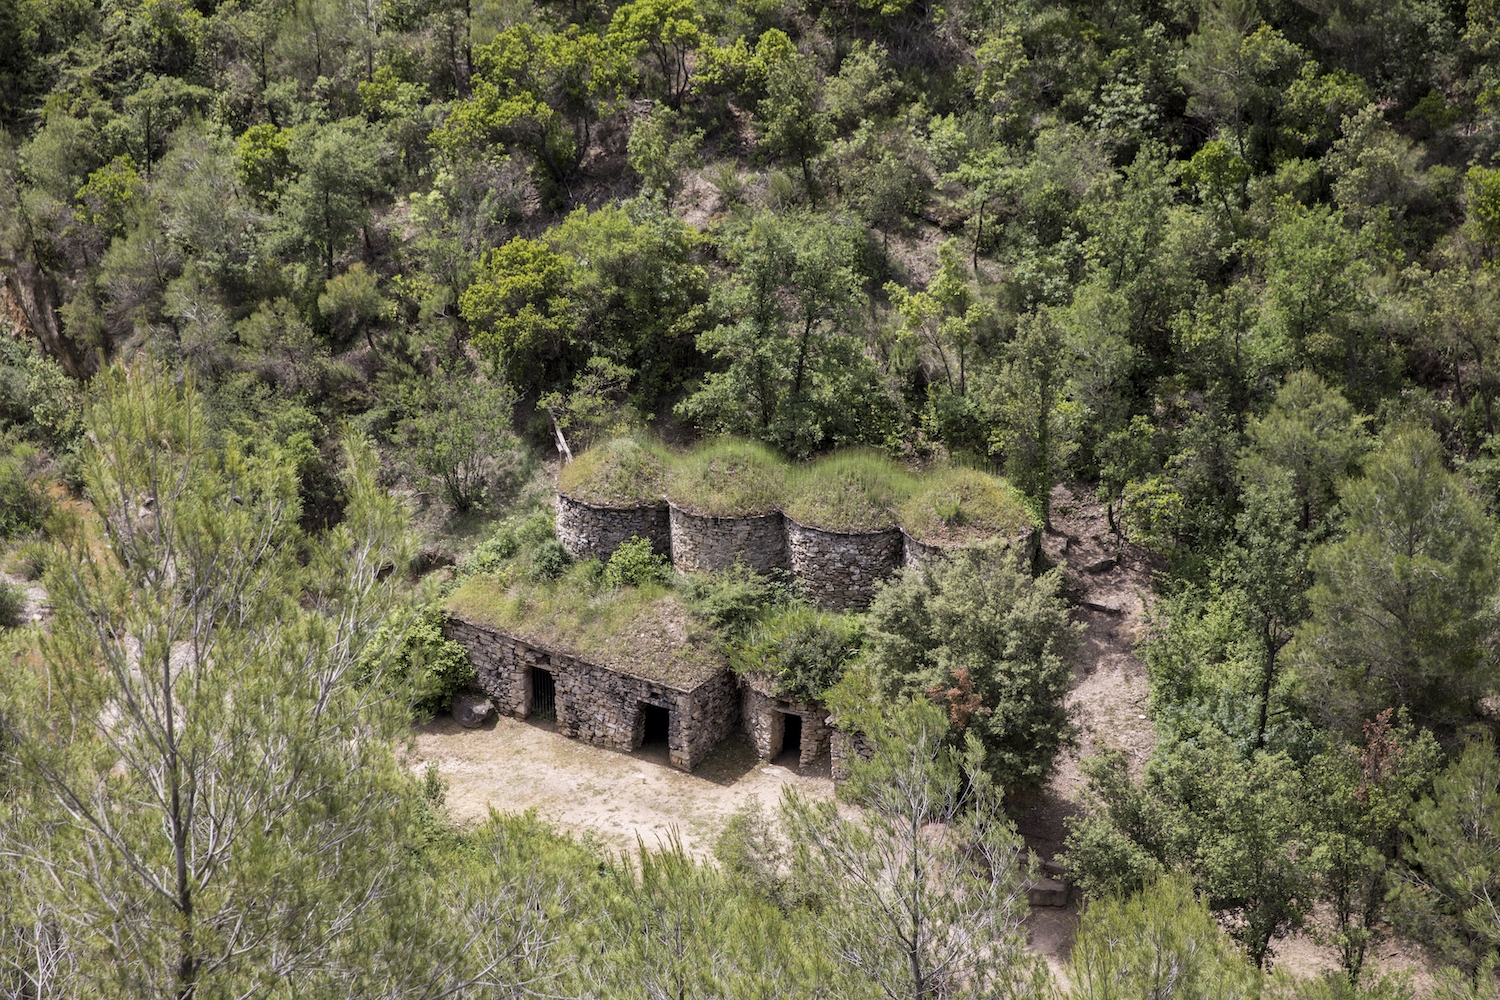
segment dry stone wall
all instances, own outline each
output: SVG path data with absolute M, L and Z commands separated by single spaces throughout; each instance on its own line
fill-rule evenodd
M 501 712 L 523 719 L 531 713 L 532 670 L 547 670 L 553 674 L 558 732 L 593 745 L 626 752 L 641 747 L 645 733 L 644 705 L 654 706 L 669 711 L 668 744 L 671 765 L 691 772 L 734 728 L 739 715 L 739 698 L 734 676 L 725 668 L 688 690 L 618 672 L 562 652 L 538 647 L 495 629 L 450 616 L 447 622 L 447 636 L 465 646 L 478 676 L 479 684 Z
M 830 748 L 832 777 L 836 784 L 845 781 L 849 778 L 851 761 L 856 758 L 868 761 L 874 759 L 875 747 L 862 733 L 849 733 L 833 727 Z
M 788 568 L 787 547 L 782 515 L 778 513 L 748 517 L 713 517 L 693 514 L 669 504 L 671 557 L 675 568 L 680 572 L 716 571 L 728 569 L 740 560 L 757 573 L 768 574 L 775 570 Z
M 904 534 L 898 529 L 869 533 L 843 533 L 803 525 L 790 518 L 785 518 L 787 547 L 791 571 L 810 600 L 821 607 L 834 610 L 869 607 L 878 583 L 889 578 L 902 565 Z
M 805 770 L 815 765 L 828 750 L 835 732 L 828 724 L 829 713 L 822 705 L 796 702 L 777 697 L 769 677 L 758 673 L 741 676 L 742 703 L 740 713 L 744 729 L 762 760 L 774 759 L 784 750 L 786 716 L 795 714 L 801 718 L 801 741 L 799 757 L 799 770 Z
M 908 570 L 920 571 L 939 559 L 946 558 L 956 551 L 960 551 L 966 546 L 944 546 L 922 542 L 901 530 L 902 550 L 901 565 Z M 1036 533 L 1034 529 L 1029 529 L 1009 541 L 1008 547 L 1021 558 L 1029 558 Z
M 670 530 L 667 507 L 663 504 L 629 508 L 620 508 L 592 505 L 568 496 L 559 491 L 557 495 L 557 511 L 556 528 L 559 541 L 575 559 L 597 558 L 603 561 L 608 559 L 620 545 L 634 537 L 649 539 L 657 555 L 670 556 Z

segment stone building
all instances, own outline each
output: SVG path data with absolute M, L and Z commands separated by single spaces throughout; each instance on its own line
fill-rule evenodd
M 656 742 L 665 743 L 671 765 L 690 772 L 734 727 L 738 719 L 740 693 L 734 677 L 722 660 L 705 660 L 697 672 L 650 675 L 589 659 L 450 613 L 446 624 L 449 637 L 466 647 L 477 674 L 479 685 L 501 712 L 518 718 L 553 717 L 560 733 L 597 746 L 628 752 Z

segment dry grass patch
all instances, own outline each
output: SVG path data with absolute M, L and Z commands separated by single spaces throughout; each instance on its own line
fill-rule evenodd
M 851 532 L 872 532 L 893 528 L 897 522 L 897 512 L 916 487 L 916 479 L 907 471 L 875 451 L 855 449 L 838 452 L 795 470 L 790 479 L 784 513 L 800 524 L 832 531 Z
M 598 506 L 615 507 L 637 507 L 661 504 L 666 488 L 667 470 L 671 456 L 662 444 L 644 436 L 614 438 L 596 445 L 562 467 L 558 476 L 558 489 L 573 499 Z
M 674 462 L 667 475 L 667 497 L 678 507 L 698 515 L 722 517 L 744 517 L 768 514 L 780 509 L 787 486 L 787 463 L 770 449 L 758 443 L 736 439 L 722 439 L 707 444 Z
M 925 543 L 943 545 L 966 545 L 992 538 L 1012 538 L 1035 525 L 1035 521 L 1020 492 L 1004 480 L 973 469 L 951 466 L 933 471 L 922 477 L 915 491 L 899 510 L 900 523 L 909 535 Z

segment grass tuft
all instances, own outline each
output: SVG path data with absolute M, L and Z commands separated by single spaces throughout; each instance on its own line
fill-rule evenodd
M 787 467 L 785 462 L 770 449 L 756 442 L 726 438 L 709 443 L 676 460 L 667 475 L 667 495 L 675 505 L 694 514 L 723 517 L 741 517 L 769 514 L 779 509 L 786 489 Z
M 597 444 L 563 466 L 559 473 L 558 489 L 572 498 L 592 505 L 614 507 L 634 507 L 660 504 L 665 491 L 667 470 L 671 457 L 665 446 L 643 435 L 639 437 L 618 437 Z
M 897 512 L 916 487 L 916 480 L 909 472 L 873 450 L 851 449 L 836 453 L 794 470 L 790 478 L 784 514 L 801 524 L 833 531 L 860 532 L 890 529 L 897 524 Z
M 1011 538 L 1036 524 L 1020 492 L 1004 480 L 973 469 L 951 466 L 931 471 L 922 477 L 916 490 L 900 508 L 900 523 L 909 535 L 923 542 L 942 545 L 967 544 L 995 537 Z

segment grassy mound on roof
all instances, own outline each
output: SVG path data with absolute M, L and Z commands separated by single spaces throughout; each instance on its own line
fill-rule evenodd
M 895 527 L 898 509 L 914 490 L 916 482 L 909 472 L 876 452 L 865 450 L 849 450 L 833 454 L 794 471 L 790 479 L 783 511 L 789 517 L 801 524 L 833 531 L 854 532 L 877 531 Z
M 526 580 L 518 574 L 487 574 L 472 576 L 447 599 L 446 611 L 477 624 L 491 626 L 536 645 L 565 652 L 597 665 L 681 688 L 691 688 L 725 665 L 713 632 L 682 605 L 671 591 L 660 585 L 602 587 L 588 578 L 587 564 L 580 564 L 560 580 L 540 583 Z
M 741 517 L 767 514 L 779 509 L 786 488 L 787 466 L 773 451 L 758 443 L 734 439 L 722 439 L 705 445 L 673 462 L 667 477 L 667 496 L 676 506 L 695 514 L 724 517 Z
M 952 466 L 933 471 L 922 477 L 916 490 L 900 508 L 900 525 L 913 537 L 928 544 L 949 545 L 971 544 L 990 538 L 1011 538 L 1034 526 L 1034 520 L 1021 494 L 1006 481 L 976 470 Z
M 558 485 L 560 491 L 577 500 L 598 506 L 635 507 L 660 503 L 665 490 L 667 468 L 670 457 L 664 446 L 647 438 L 623 437 L 608 440 L 590 448 L 560 469 Z

